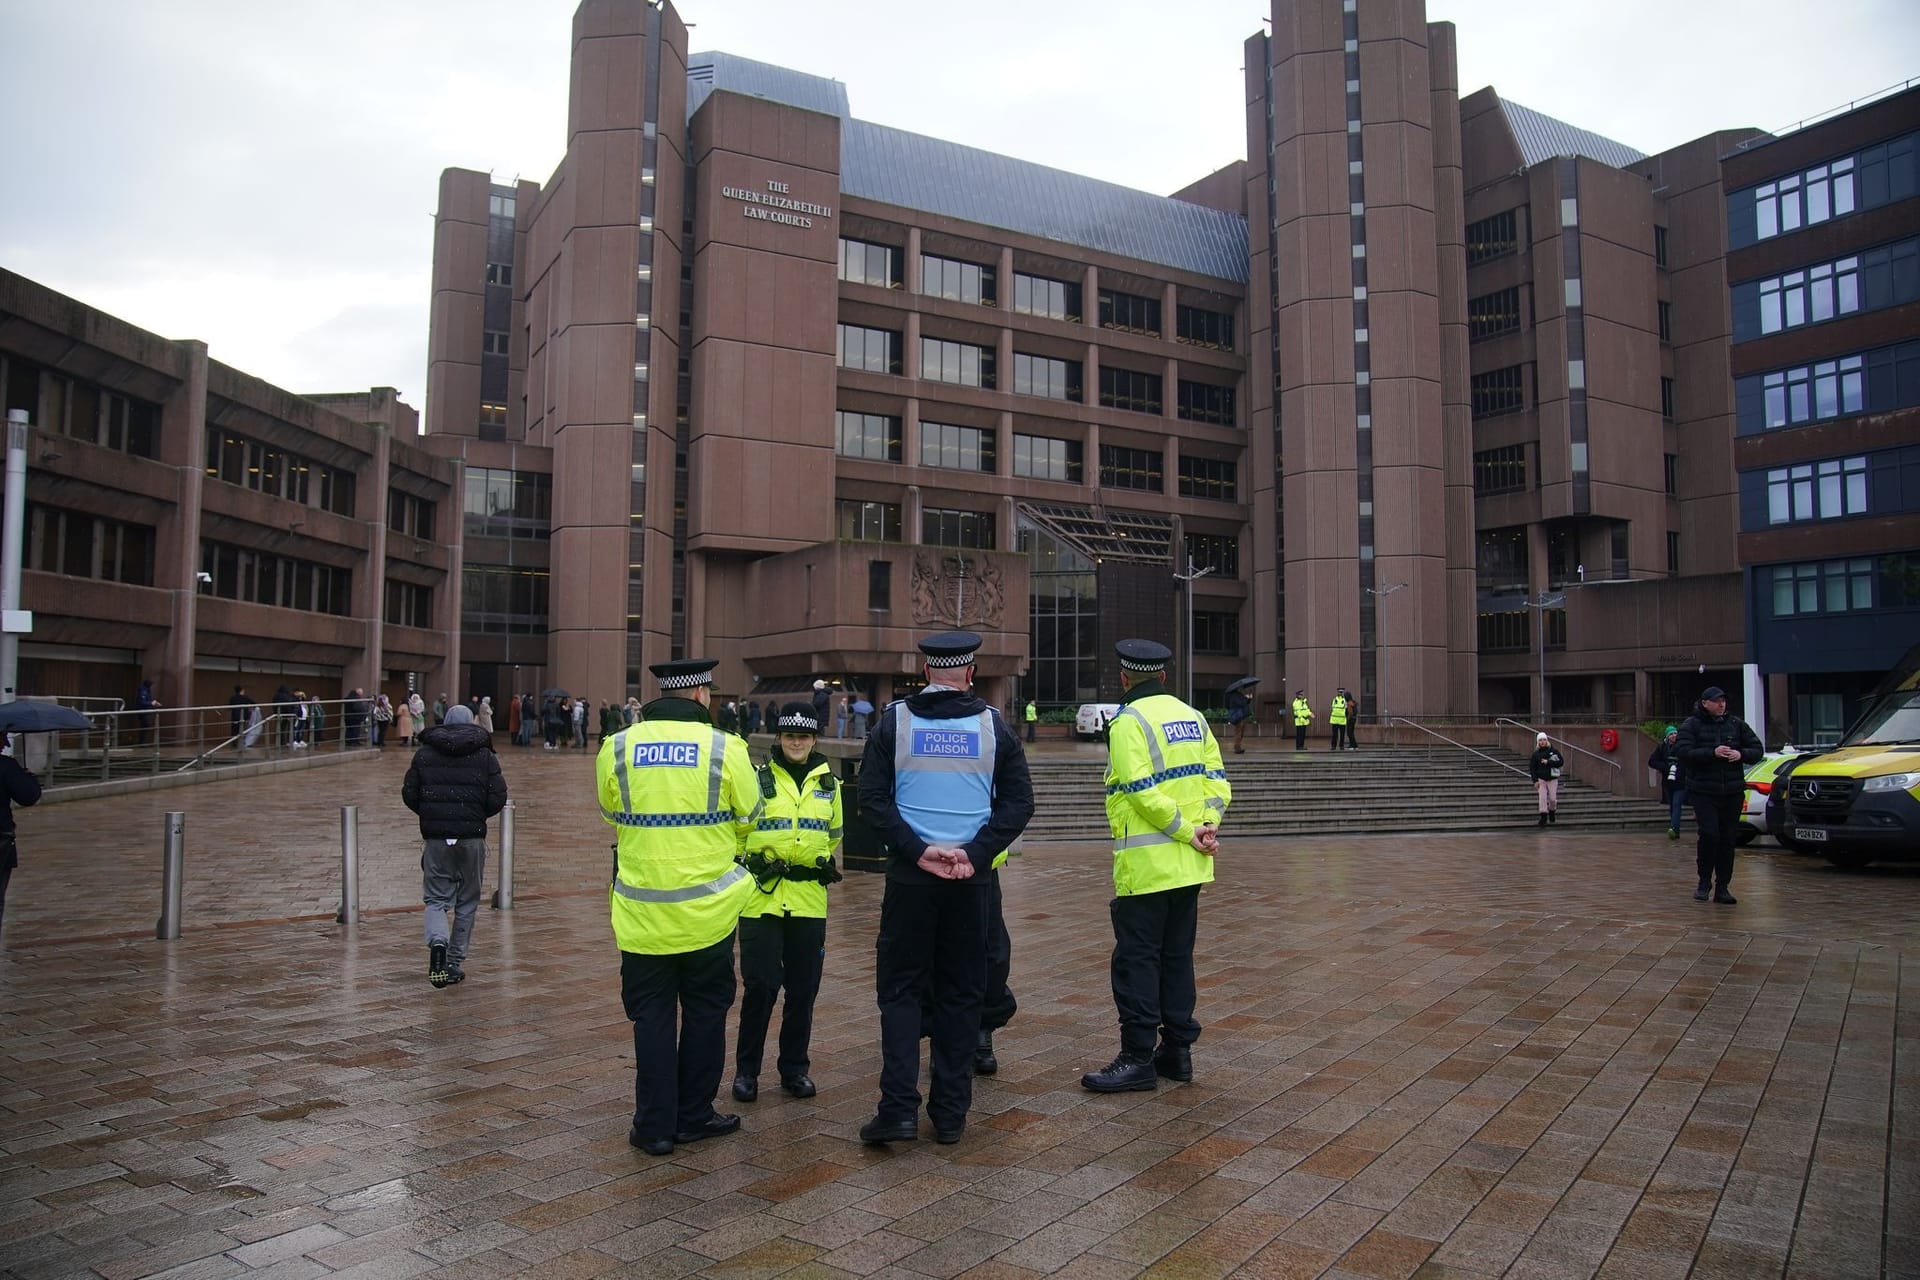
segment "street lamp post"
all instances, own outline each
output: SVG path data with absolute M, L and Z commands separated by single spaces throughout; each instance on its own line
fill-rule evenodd
M 1173 577 L 1184 584 L 1186 600 L 1185 641 L 1185 700 L 1191 707 L 1193 700 L 1193 581 L 1214 572 L 1213 566 L 1197 569 L 1189 555 L 1186 573 L 1175 573 Z
M 1565 603 L 1565 594 L 1554 595 L 1542 590 L 1537 600 L 1530 599 L 1523 601 L 1526 608 L 1538 611 L 1539 648 L 1538 687 L 1535 704 L 1535 715 L 1544 725 L 1546 717 L 1546 691 L 1544 662 L 1546 643 L 1544 616 L 1547 609 L 1557 607 Z
M 1406 587 L 1406 583 L 1394 583 L 1378 588 L 1368 587 L 1363 590 L 1376 597 L 1375 616 L 1376 655 L 1377 662 L 1376 681 L 1376 698 L 1379 723 L 1384 727 L 1388 721 L 1385 674 L 1387 649 L 1381 619 L 1382 611 L 1379 600 Z

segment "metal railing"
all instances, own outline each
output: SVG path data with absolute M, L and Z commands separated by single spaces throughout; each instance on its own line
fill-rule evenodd
M 1413 720 L 1390 715 L 1386 720 L 1386 726 L 1405 725 L 1458 749 L 1482 758 L 1507 770 L 1528 777 L 1528 771 L 1517 767 L 1510 763 L 1453 739 Z
M 1622 772 L 1620 763 L 1601 754 L 1585 749 L 1563 739 L 1554 738 L 1559 747 L 1572 751 L 1611 767 L 1612 775 L 1602 775 L 1607 777 L 1607 790 L 1609 794 L 1616 794 Z M 1500 742 L 1504 750 L 1504 732 L 1507 727 L 1517 728 L 1536 736 L 1542 731 L 1510 717 L 1499 717 L 1494 720 L 1494 725 L 1501 733 Z
M 129 709 L 121 699 L 66 697 L 54 699 L 89 719 L 90 728 L 15 734 L 15 753 L 49 786 L 194 770 L 313 752 L 341 752 L 371 746 L 393 727 L 373 722 L 370 700 L 349 698 L 306 702 L 304 718 L 294 702 Z

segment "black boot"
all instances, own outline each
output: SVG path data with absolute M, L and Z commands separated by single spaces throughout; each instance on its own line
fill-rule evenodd
M 1151 1058 L 1130 1056 L 1124 1052 L 1103 1070 L 1084 1074 L 1081 1081 L 1084 1088 L 1095 1092 L 1152 1091 L 1157 1089 L 1157 1074 Z
M 1176 1082 L 1190 1082 L 1193 1077 L 1191 1054 L 1189 1046 L 1163 1044 L 1154 1055 L 1153 1064 L 1157 1074 L 1161 1077 Z
M 1557 809 L 1550 809 L 1546 816 L 1548 824 L 1552 825 L 1557 823 Z
M 1548 825 L 1548 815 L 1545 813 L 1540 813 L 1538 820 L 1538 826 L 1543 828 Z
M 997 1073 L 998 1065 L 993 1045 L 991 1030 L 981 1029 L 978 1033 L 977 1043 L 973 1059 L 973 1070 L 976 1075 L 993 1075 Z
M 739 1102 L 752 1102 L 757 1100 L 757 1076 L 742 1073 L 736 1075 L 732 1083 L 731 1090 L 732 1097 Z

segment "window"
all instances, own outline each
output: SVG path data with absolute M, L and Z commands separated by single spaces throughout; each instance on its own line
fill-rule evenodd
M 274 446 L 209 425 L 206 432 L 206 474 L 213 479 L 242 486 L 304 505 L 312 505 L 346 516 L 353 516 L 354 477 L 349 473 L 310 460 Z
M 1868 510 L 1868 475 L 1865 455 L 1771 469 L 1767 473 L 1769 524 L 1777 525 L 1863 514 Z
M 1920 163 L 1920 134 L 1910 134 L 1869 148 L 1859 153 L 1857 169 L 1859 206 L 1864 209 L 1914 197 L 1920 187 Z
M 1875 579 L 1876 561 L 1872 558 L 1854 559 L 1772 566 L 1771 571 L 1771 613 L 1776 617 L 1841 613 L 1870 610 L 1875 607 Z
M 1100 448 L 1100 487 L 1119 488 L 1163 492 L 1163 456 L 1157 451 L 1102 444 Z
M 1014 276 L 1014 297 L 1012 309 L 1016 312 L 1075 322 L 1082 320 L 1080 284 L 1016 272 Z
M 1680 534 L 1676 531 L 1667 531 L 1666 536 L 1667 570 L 1668 574 L 1678 574 L 1680 569 L 1679 560 Z
M 1469 341 L 1477 341 L 1519 330 L 1521 326 L 1520 291 L 1517 286 L 1468 300 Z
M 1511 366 L 1484 373 L 1472 375 L 1470 381 L 1471 414 L 1474 419 L 1521 411 L 1525 408 L 1522 374 L 1523 366 Z
M 1529 583 L 1529 547 L 1526 528 L 1521 527 L 1506 527 L 1479 531 L 1476 540 L 1476 582 L 1479 590 L 1489 592 L 1526 591 Z
M 1671 378 L 1662 376 L 1660 380 L 1661 408 L 1663 419 L 1672 422 L 1675 418 L 1675 380 Z
M 479 634 L 546 634 L 548 627 L 550 576 L 546 568 L 470 563 L 462 567 L 462 630 Z
M 479 426 L 482 438 L 502 439 L 507 421 L 507 405 L 502 402 L 493 402 L 481 401 L 479 408 Z
M 512 195 L 492 194 L 490 198 L 489 209 L 490 216 L 511 219 L 515 217 L 516 207 L 516 198 Z
M 1184 537 L 1185 561 L 1196 568 L 1211 568 L 1216 576 L 1228 579 L 1238 579 L 1238 539 L 1233 535 L 1198 533 L 1186 533 Z
M 385 622 L 408 627 L 427 628 L 432 625 L 431 606 L 431 589 L 424 585 L 402 582 L 389 579 L 385 585 Z
M 1736 381 L 1736 411 L 1741 434 L 1775 429 L 1871 411 L 1878 412 L 1920 403 L 1920 343 L 1907 343 L 1900 346 L 1742 378 Z
M 845 282 L 866 284 L 889 289 L 900 288 L 902 281 L 900 266 L 901 252 L 892 246 L 842 237 L 838 244 L 838 279 Z
M 348 569 L 253 550 L 205 539 L 201 544 L 201 571 L 211 577 L 205 592 L 222 598 L 340 616 L 349 615 L 352 577 Z
M 154 457 L 160 417 L 159 406 L 114 392 L 41 366 L 18 355 L 0 354 L 0 366 L 5 368 L 5 408 L 26 410 L 37 429 L 137 456 Z
M 1518 611 L 1484 612 L 1477 614 L 1477 648 L 1480 653 L 1523 652 L 1531 648 L 1531 627 L 1528 612 L 1523 609 Z
M 1014 356 L 1014 390 L 1016 394 L 1038 396 L 1062 400 L 1081 401 L 1083 396 L 1082 365 L 1079 361 L 1057 359 L 1016 352 Z
M 1664 268 L 1669 265 L 1668 248 L 1668 228 L 1657 225 L 1653 228 L 1654 238 L 1654 256 L 1657 267 Z
M 986 550 L 995 549 L 995 521 L 991 514 L 959 509 L 924 508 L 922 514 L 922 542 L 929 545 Z
M 1180 419 L 1229 426 L 1237 426 L 1236 399 L 1235 387 L 1220 386 L 1181 379 L 1177 386 L 1177 412 Z
M 507 333 L 502 331 L 486 331 L 483 336 L 483 354 L 490 355 L 504 356 L 508 354 L 509 348 L 509 338 Z
M 143 586 L 153 586 L 154 527 L 95 516 L 87 513 L 28 503 L 25 510 L 23 564 L 24 569 Z
M 868 607 L 870 611 L 887 612 L 891 607 L 891 563 L 887 561 L 870 561 L 868 577 Z
M 1079 484 L 1083 477 L 1083 444 L 1078 441 L 1015 433 L 1014 438 L 1013 474 L 1017 476 Z
M 1756 239 L 1765 239 L 1853 212 L 1855 208 L 1854 157 L 1847 157 L 1757 186 L 1754 193 Z
M 1520 247 L 1517 236 L 1518 210 L 1509 210 L 1467 225 L 1465 229 L 1466 263 L 1469 267 L 1514 252 Z
M 920 424 L 919 465 L 979 472 L 994 473 L 996 469 L 994 431 L 971 427 L 924 421 Z
M 1677 472 L 1678 455 L 1666 452 L 1663 457 L 1664 491 L 1667 496 L 1678 496 Z
M 901 541 L 901 507 L 895 503 L 877 502 L 841 499 L 836 501 L 837 536 L 840 540 L 896 542 Z
M 1672 312 L 1671 303 L 1666 301 L 1658 301 L 1657 306 L 1657 325 L 1659 338 L 1662 342 L 1671 343 L 1672 339 Z
M 840 367 L 884 373 L 899 374 L 901 370 L 901 335 L 896 331 L 843 324 L 837 325 L 837 363 Z
M 1478 452 L 1473 455 L 1474 493 L 1478 497 L 1525 490 L 1528 484 L 1524 445 L 1517 444 Z
M 389 488 L 388 516 L 387 521 L 389 532 L 426 540 L 433 539 L 435 505 L 432 501 L 396 488 Z
M 1231 460 L 1192 457 L 1182 454 L 1178 459 L 1180 495 L 1224 501 L 1237 501 L 1237 464 Z
M 1194 653 L 1230 656 L 1238 656 L 1240 652 L 1239 637 L 1239 611 L 1196 610 L 1192 614 L 1192 644 Z
M 969 303 L 993 306 L 996 301 L 994 268 L 969 262 L 923 254 L 921 288 L 923 294 Z
M 489 262 L 486 267 L 486 284 L 493 286 L 511 286 L 513 282 L 511 264 Z
M 1232 314 L 1179 304 L 1176 311 L 1176 340 L 1192 345 L 1224 351 L 1234 351 L 1234 324 Z
M 1735 341 L 1744 341 L 1852 313 L 1877 310 L 1920 300 L 1920 240 L 1908 240 L 1733 287 L 1732 302 Z
M 462 512 L 464 533 L 471 536 L 517 539 L 547 539 L 550 535 L 551 505 L 551 475 L 506 469 L 469 466 L 466 470 Z
M 1159 375 L 1144 373 L 1102 364 L 1099 370 L 1099 403 L 1104 407 L 1114 408 L 1158 415 L 1162 412 L 1162 379 Z
M 991 348 L 924 337 L 921 341 L 921 378 L 960 385 L 991 389 L 995 387 L 995 352 Z
M 902 419 L 893 416 L 843 411 L 836 411 L 837 453 L 842 456 L 897 463 L 902 460 Z
M 1099 327 L 1158 337 L 1161 333 L 1161 305 L 1158 300 L 1113 290 L 1101 290 L 1099 294 Z

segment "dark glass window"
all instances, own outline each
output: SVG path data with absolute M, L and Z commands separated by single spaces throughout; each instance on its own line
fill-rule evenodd
M 1012 309 L 1016 312 L 1075 322 L 1081 320 L 1081 286 L 1076 283 L 1016 272 L 1014 276 L 1014 297 Z
M 1663 459 L 1664 492 L 1669 496 L 1677 496 L 1678 490 L 1678 478 L 1677 473 L 1678 455 L 1670 453 L 1665 453 Z
M 1238 556 L 1238 538 L 1232 535 L 1199 533 L 1186 533 L 1184 537 L 1184 549 L 1186 560 L 1196 568 L 1211 568 L 1216 576 L 1234 580 L 1239 577 Z
M 346 516 L 353 516 L 355 481 L 351 473 L 327 466 L 274 446 L 211 425 L 206 428 L 206 474 L 210 477 L 304 505 L 312 505 Z
M 1529 561 L 1527 531 L 1524 527 L 1510 527 L 1478 531 L 1476 542 L 1476 580 L 1479 590 L 1493 592 L 1527 590 L 1529 582 Z
M 160 416 L 160 406 L 104 389 L 90 382 L 53 371 L 20 356 L 0 353 L 0 365 L 5 367 L 5 409 L 26 409 L 35 428 L 136 456 L 154 457 Z
M 509 354 L 509 335 L 503 331 L 486 331 L 483 335 L 483 354 L 503 356 Z
M 962 302 L 992 306 L 996 303 L 995 268 L 965 261 L 923 254 L 921 290 L 923 294 Z
M 1518 210 L 1507 210 L 1467 225 L 1465 229 L 1466 262 L 1469 267 L 1515 251 L 1520 247 L 1517 233 Z
M 1677 574 L 1679 570 L 1679 558 L 1680 534 L 1676 531 L 1667 531 L 1666 536 L 1667 568 L 1668 574 Z
M 1099 295 L 1099 327 L 1159 337 L 1161 333 L 1161 304 L 1157 299 L 1111 290 L 1102 289 Z
M 1113 367 L 1103 364 L 1099 370 L 1099 403 L 1105 407 L 1159 415 L 1163 411 L 1162 394 L 1162 379 L 1160 375 Z
M 432 625 L 431 602 L 432 594 L 429 586 L 388 579 L 385 585 L 385 604 L 384 621 L 392 624 L 426 629 Z
M 1665 420 L 1672 421 L 1675 417 L 1675 379 L 1663 376 L 1660 380 L 1661 402 L 1662 415 Z
M 463 525 L 466 535 L 515 539 L 547 539 L 550 535 L 552 480 L 549 474 L 470 466 L 466 469 L 463 502 Z
M 922 542 L 928 545 L 987 550 L 995 548 L 995 521 L 991 514 L 958 509 L 924 508 L 922 514 Z
M 837 325 L 837 362 L 840 367 L 895 374 L 901 373 L 901 334 L 897 331 L 843 324 Z
M 1513 287 L 1472 299 L 1468 302 L 1469 341 L 1476 341 L 1520 330 L 1522 322 L 1519 287 Z
M 902 460 L 902 420 L 895 416 L 843 411 L 836 411 L 837 451 L 841 456 L 897 463 Z
M 891 598 L 892 564 L 887 561 L 870 561 L 868 579 L 868 610 L 884 612 L 891 609 Z
M 486 284 L 496 286 L 511 286 L 513 281 L 511 264 L 489 262 L 486 267 Z
M 396 488 L 389 488 L 388 527 L 390 532 L 411 536 L 423 540 L 431 540 L 433 536 L 435 505 L 432 501 Z
M 1654 254 L 1657 267 L 1668 267 L 1668 228 L 1656 225 L 1653 230 L 1654 234 Z
M 974 427 L 923 421 L 919 424 L 920 434 L 919 465 L 991 473 L 996 470 L 994 432 Z
M 1523 652 L 1531 648 L 1531 626 L 1528 611 L 1523 609 L 1518 611 L 1484 612 L 1477 614 L 1477 650 L 1482 653 Z
M 1079 402 L 1083 398 L 1082 362 L 1015 352 L 1014 357 L 1014 389 L 1015 394 L 1030 395 Z
M 893 246 L 843 237 L 838 242 L 838 278 L 842 281 L 872 285 L 883 288 L 900 288 L 902 281 L 900 265 L 902 253 Z
M 1672 343 L 1672 312 L 1671 303 L 1660 300 L 1657 304 L 1657 321 L 1659 338 L 1663 342 Z
M 1524 445 L 1517 444 L 1478 452 L 1473 455 L 1474 490 L 1476 497 L 1526 490 L 1528 482 Z
M 349 569 L 249 549 L 205 539 L 201 544 L 201 571 L 212 579 L 202 590 L 217 597 L 345 617 L 350 611 L 352 577 Z
M 841 499 L 836 501 L 837 536 L 840 540 L 897 542 L 901 540 L 901 509 L 900 504 Z
M 1158 451 L 1103 444 L 1100 448 L 1100 486 L 1106 488 L 1118 488 L 1162 492 L 1164 488 L 1163 456 Z
M 1526 408 L 1523 378 L 1523 365 L 1509 367 L 1472 375 L 1470 381 L 1471 416 L 1475 419 L 1522 411 Z
M 921 341 L 921 378 L 986 389 L 995 388 L 995 351 L 991 348 L 924 337 Z
M 1735 382 L 1738 431 L 1745 434 L 1866 413 L 1880 413 L 1920 406 L 1920 341 L 1913 341 L 1792 368 L 1743 377 Z
M 1871 611 L 1877 607 L 1876 576 L 1880 566 L 1874 557 L 1772 566 L 1759 572 L 1771 575 L 1771 615 L 1777 617 Z M 1893 562 L 1897 570 L 1908 557 L 1888 556 L 1879 559 Z
M 1194 652 L 1215 655 L 1238 656 L 1240 651 L 1239 638 L 1239 611 L 1196 610 L 1192 614 L 1192 641 Z
M 1225 351 L 1234 350 L 1234 322 L 1232 314 L 1179 304 L 1176 313 L 1176 336 L 1179 341 L 1198 346 Z
M 1183 454 L 1178 458 L 1180 495 L 1225 501 L 1237 501 L 1237 464 L 1231 460 L 1194 457 Z
M 546 634 L 548 623 L 550 578 L 548 569 L 491 564 L 467 564 L 462 569 L 462 630 L 479 634 Z
M 1083 477 L 1083 444 L 1078 441 L 1015 433 L 1014 439 L 1013 475 L 1079 484 Z
M 1235 387 L 1219 386 L 1182 379 L 1177 386 L 1177 412 L 1180 419 L 1229 426 L 1237 426 L 1236 399 Z
M 153 527 L 30 502 L 25 509 L 23 563 L 24 569 L 143 586 L 153 586 L 155 531 Z

